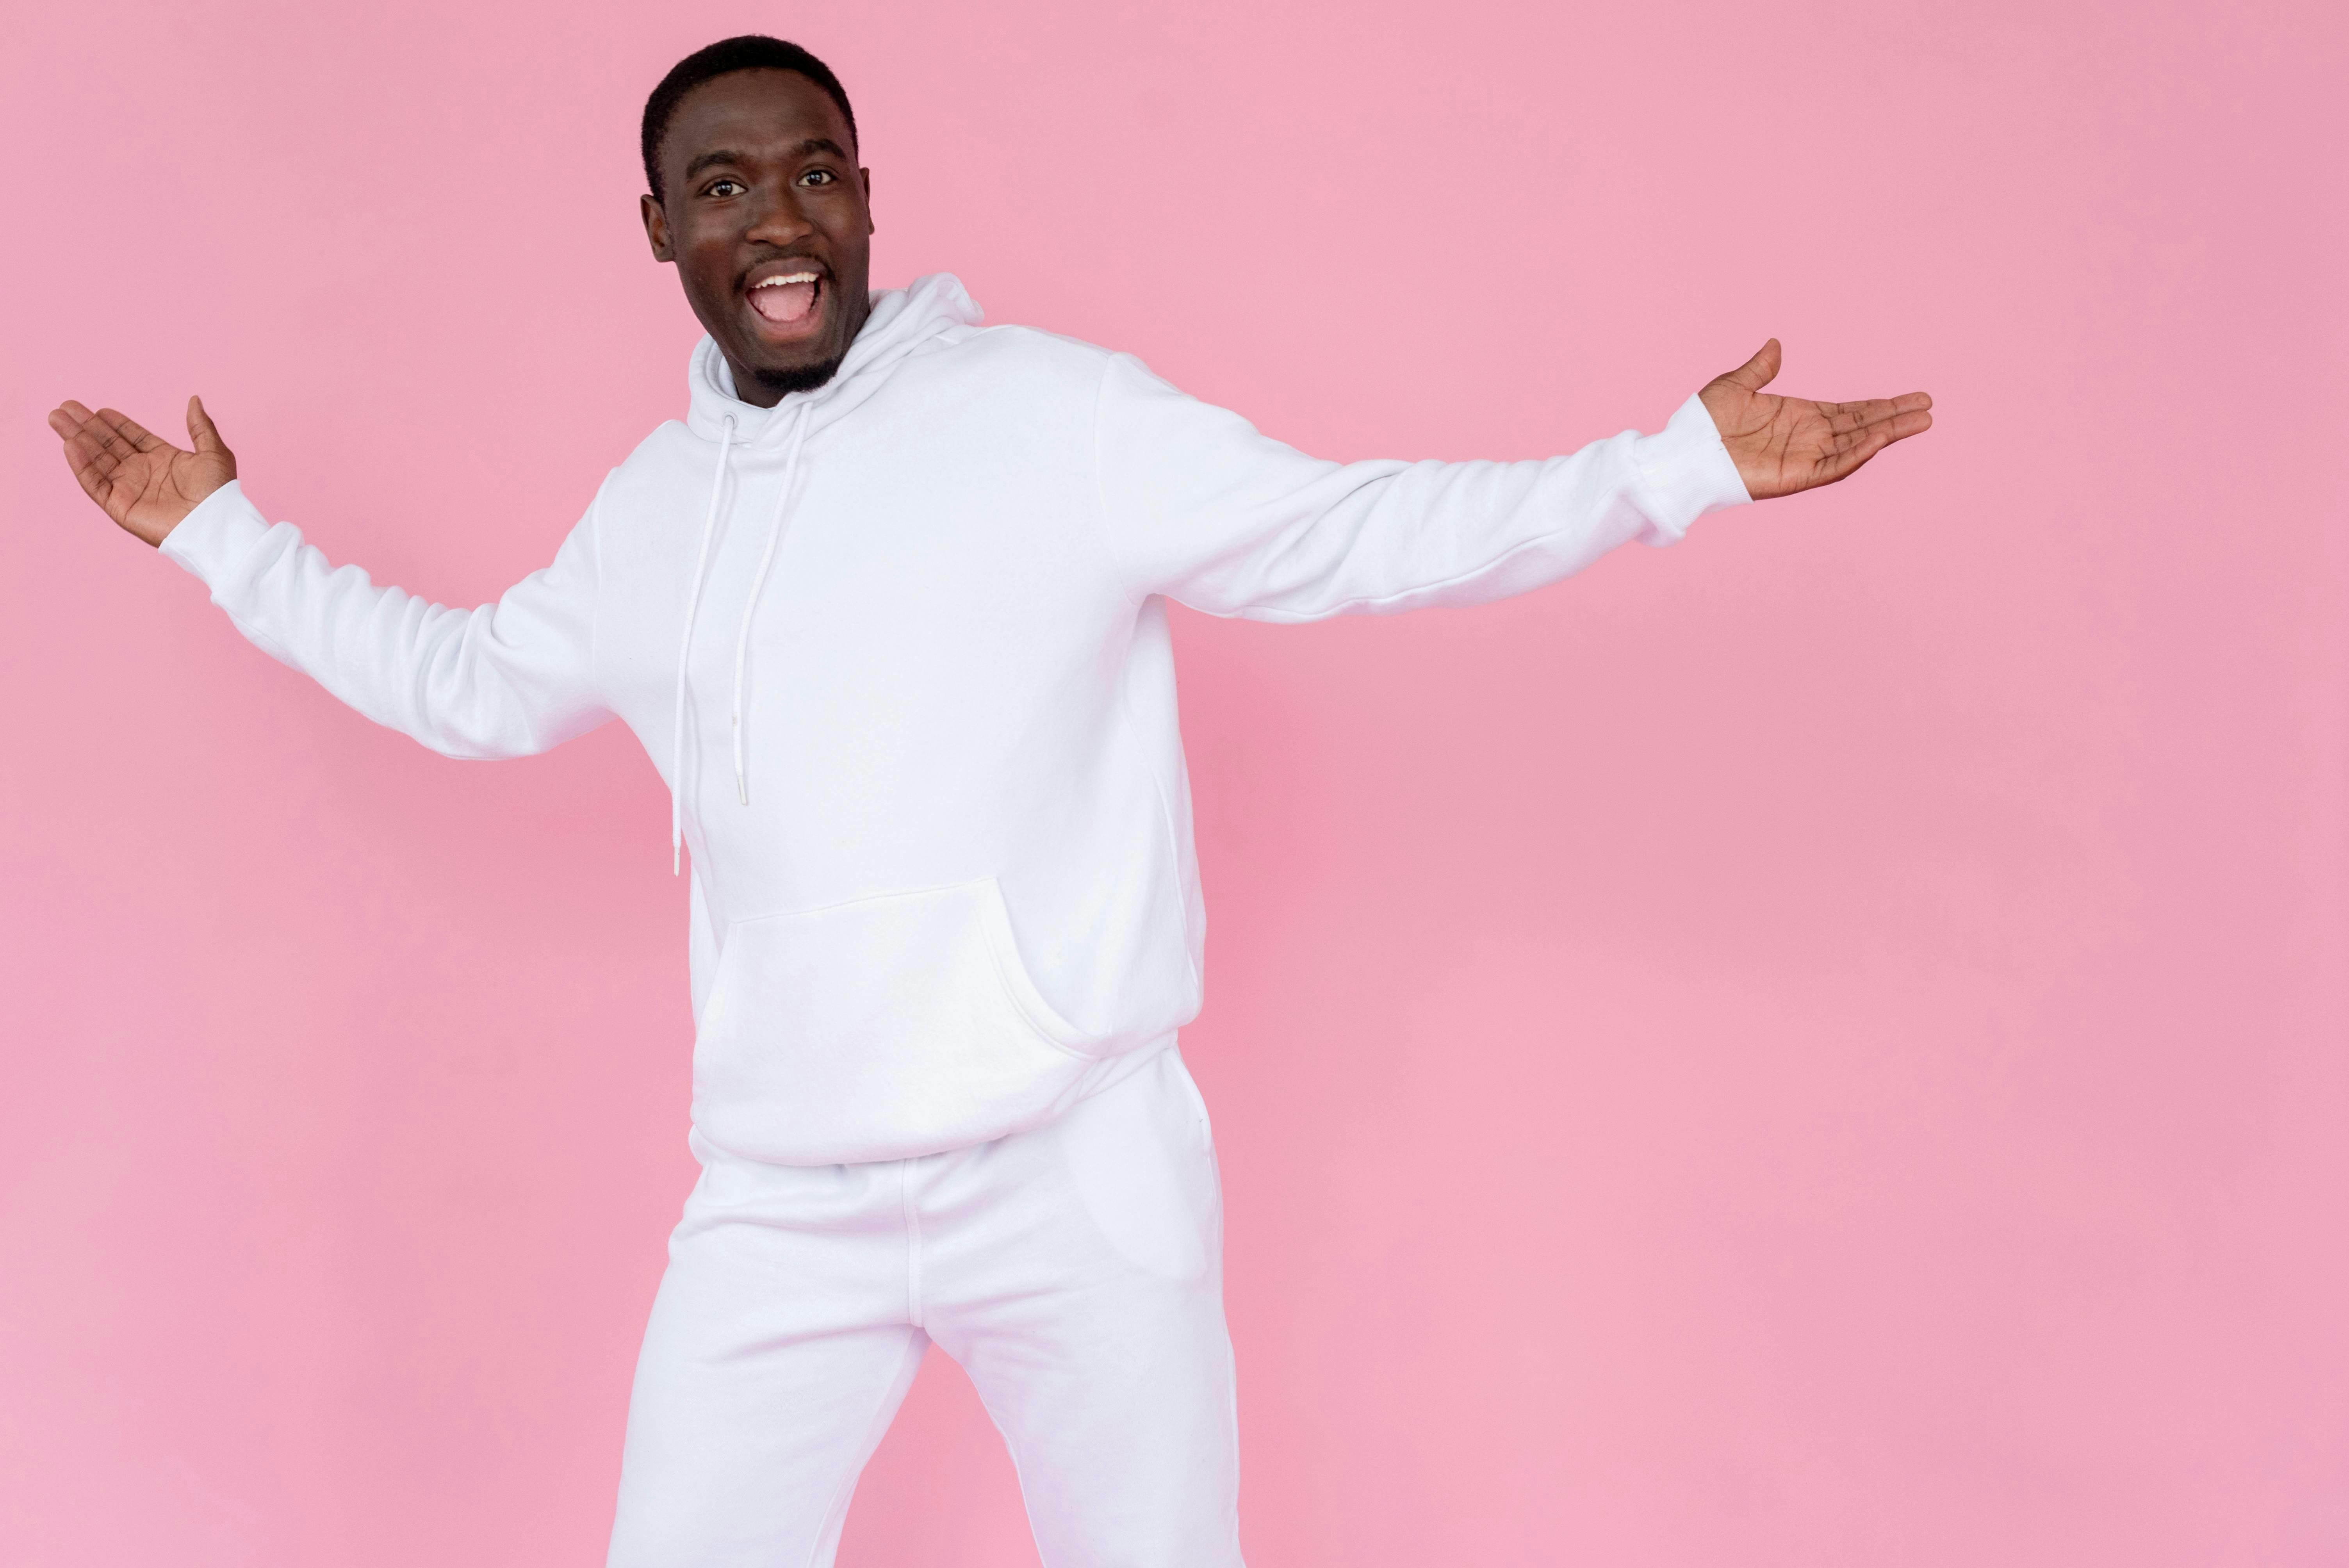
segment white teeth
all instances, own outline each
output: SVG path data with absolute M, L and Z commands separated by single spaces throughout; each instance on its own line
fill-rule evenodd
M 765 279 L 753 285 L 753 289 L 797 284 L 812 284 L 818 281 L 818 275 L 810 271 L 790 274 L 774 276 Z

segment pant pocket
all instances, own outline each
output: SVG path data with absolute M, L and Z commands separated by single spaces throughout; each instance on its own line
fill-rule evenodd
M 1174 1050 L 1167 1048 L 1127 1079 L 1078 1105 L 1046 1134 L 1057 1141 L 1075 1191 L 1098 1233 L 1130 1264 L 1170 1282 L 1198 1281 L 1214 1268 L 1220 1248 L 1220 1189 L 1198 1094 Z

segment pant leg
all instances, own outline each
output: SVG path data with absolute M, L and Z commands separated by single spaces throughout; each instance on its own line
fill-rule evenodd
M 632 1392 L 619 1496 L 608 1561 L 612 1568 L 826 1568 L 833 1563 L 854 1485 L 909 1388 L 929 1340 L 910 1320 L 904 1163 L 787 1169 L 739 1161 L 697 1143 L 705 1168 L 671 1243 L 670 1259 L 651 1315 Z
M 963 1365 L 1010 1448 L 1045 1568 L 1238 1568 L 1237 1429 L 1232 1353 L 1221 1303 L 1221 1203 L 1205 1109 L 1178 1055 L 1172 1051 L 1040 1130 L 911 1165 L 918 1202 L 925 1329 Z

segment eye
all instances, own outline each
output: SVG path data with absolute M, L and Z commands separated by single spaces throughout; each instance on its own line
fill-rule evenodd
M 799 182 L 803 185 L 820 185 L 836 183 L 839 178 L 833 171 L 823 169 L 813 169 L 802 175 Z
M 740 193 L 745 188 L 740 181 L 727 178 L 716 181 L 705 189 L 704 194 L 722 198 Z

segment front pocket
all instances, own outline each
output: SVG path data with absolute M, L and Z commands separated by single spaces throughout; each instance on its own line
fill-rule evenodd
M 739 1155 L 796 1164 L 893 1158 L 982 1141 L 1049 1116 L 1093 1062 L 1087 1039 L 1039 993 L 1019 958 L 999 884 L 990 879 L 737 923 L 730 929 L 700 1022 L 695 1054 L 695 1122 L 707 1138 Z

